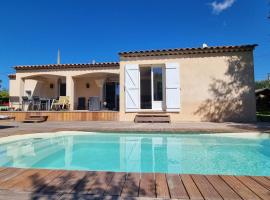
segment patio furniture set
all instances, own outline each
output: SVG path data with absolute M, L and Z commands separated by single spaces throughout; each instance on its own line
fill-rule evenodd
M 20 97 L 15 96 L 11 96 L 10 98 L 11 110 L 15 105 L 19 106 L 20 109 L 18 110 L 27 111 L 39 111 L 44 110 L 42 111 L 57 110 L 68 110 L 69 108 L 69 97 L 67 96 L 60 96 L 59 99 L 50 98 L 46 98 L 37 96 L 27 97 L 29 96 L 22 96 L 22 101 L 20 101 Z
M 9 99 L 10 104 L 11 105 L 7 106 L 6 110 L 15 110 L 20 111 L 18 110 L 27 111 L 48 111 L 53 110 L 57 111 L 64 110 L 69 110 L 70 108 L 70 101 L 68 96 L 60 96 L 58 99 L 35 96 L 30 97 L 26 96 L 22 96 L 21 101 L 19 96 L 10 96 Z M 90 111 L 94 111 L 107 110 L 106 106 L 107 106 L 106 102 L 101 103 L 100 97 L 96 96 L 91 96 L 93 97 L 89 97 L 86 107 L 86 98 L 84 97 L 79 97 L 78 100 L 77 110 L 84 110 L 88 109 Z M 17 109 L 14 108 L 17 107 Z

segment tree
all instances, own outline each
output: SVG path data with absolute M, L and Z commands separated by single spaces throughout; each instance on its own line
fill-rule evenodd
M 0 90 L 0 98 L 8 98 L 9 96 L 8 90 L 4 89 L 2 90 Z
M 256 89 L 270 88 L 270 80 L 264 80 L 260 81 L 256 81 L 255 84 Z
M 2 89 L 2 80 L 0 80 L 0 98 L 5 98 L 9 97 L 9 94 L 7 90 L 6 89 Z

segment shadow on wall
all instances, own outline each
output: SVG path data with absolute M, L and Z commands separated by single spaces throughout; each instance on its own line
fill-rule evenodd
M 208 90 L 211 96 L 211 97 L 205 100 L 193 114 L 201 116 L 202 120 L 204 121 L 223 122 L 227 121 L 236 122 L 251 122 L 256 120 L 255 98 L 254 83 L 253 67 L 253 63 L 252 59 L 248 60 L 243 58 L 242 56 L 238 56 L 237 58 L 235 57 L 228 60 L 228 69 L 225 73 L 223 79 L 212 78 L 212 82 L 209 86 Z
M 32 92 L 32 96 L 41 96 L 41 93 L 43 90 L 42 91 L 43 87 L 42 89 L 43 83 L 39 81 L 37 81 L 36 85 L 33 91 Z

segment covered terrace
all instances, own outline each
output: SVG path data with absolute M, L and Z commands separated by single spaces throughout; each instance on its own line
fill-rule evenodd
M 24 104 L 23 100 L 26 98 L 31 99 L 34 97 L 38 97 L 47 101 L 49 105 L 41 106 L 38 110 L 49 110 L 53 109 L 53 99 L 57 100 L 60 97 L 67 97 L 69 105 L 67 109 L 70 111 L 79 110 L 93 110 L 97 111 L 102 110 L 112 110 L 117 111 L 119 108 L 119 63 L 97 63 L 93 64 L 73 64 L 69 65 L 67 64 L 55 65 L 21 66 L 15 67 L 16 71 L 16 75 L 10 82 L 10 96 L 18 96 L 22 106 Z M 28 111 L 30 107 L 28 106 L 21 107 L 25 110 L 23 111 Z M 94 107 L 91 107 L 91 103 L 95 103 Z

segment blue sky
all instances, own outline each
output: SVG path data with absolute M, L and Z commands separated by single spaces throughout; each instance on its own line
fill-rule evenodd
M 61 48 L 61 63 L 83 63 L 95 60 L 99 62 L 118 61 L 118 52 L 130 50 L 136 50 L 187 47 L 198 47 L 205 43 L 211 46 L 220 45 L 259 44 L 255 52 L 255 79 L 260 80 L 266 78 L 266 74 L 270 71 L 270 19 L 266 19 L 270 9 L 269 0 L 167 0 L 68 0 L 11 0 L 0 2 L 0 77 L 3 81 L 3 86 L 7 88 L 8 84 L 7 74 L 14 73 L 13 66 L 18 65 L 47 64 L 56 63 L 57 57 L 57 49 Z

